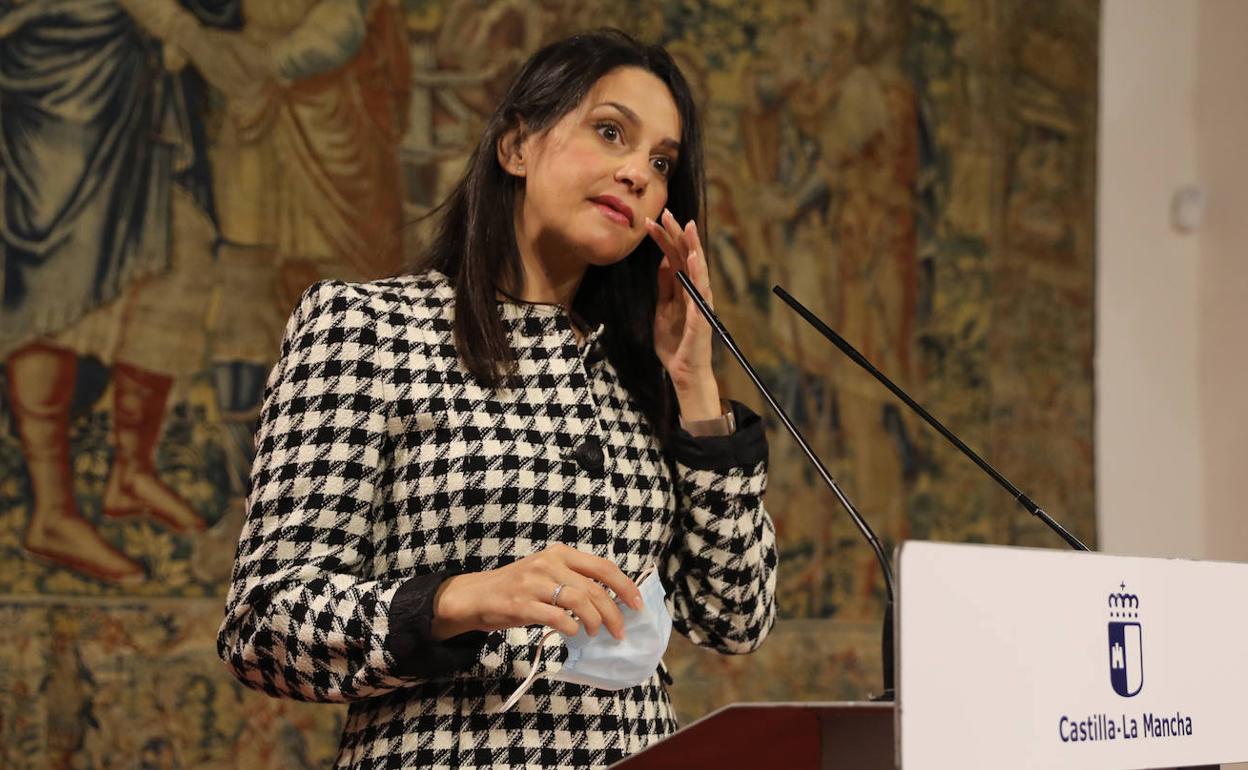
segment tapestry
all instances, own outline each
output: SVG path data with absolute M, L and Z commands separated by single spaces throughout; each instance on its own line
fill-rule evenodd
M 906 538 L 1064 548 L 1061 540 L 770 293 L 781 284 L 1087 544 L 1094 541 L 1093 435 L 1094 215 L 1099 4 L 1066 0 L 665 0 L 641 4 L 555 0 L 0 0 L 0 768 L 321 768 L 333 761 L 343 707 L 274 700 L 235 684 L 215 656 L 215 637 L 242 519 L 259 402 L 287 317 L 304 288 L 322 278 L 365 280 L 398 272 L 429 240 L 429 214 L 455 183 L 490 111 L 521 62 L 541 45 L 581 29 L 612 25 L 669 47 L 702 105 L 708 157 L 707 247 L 718 314 L 889 551 Z M 735 362 L 717 351 L 720 388 L 766 416 L 771 450 L 767 504 L 780 537 L 779 622 L 762 649 L 749 656 L 722 657 L 675 638 L 667 657 L 675 706 L 684 724 L 734 700 L 857 700 L 879 691 L 883 578 L 870 548 Z

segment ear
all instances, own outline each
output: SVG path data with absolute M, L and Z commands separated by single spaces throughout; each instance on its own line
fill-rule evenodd
M 518 121 L 514 126 L 506 131 L 499 139 L 496 149 L 498 160 L 503 169 L 513 176 L 522 178 L 526 176 L 526 166 L 527 134 L 523 121 Z

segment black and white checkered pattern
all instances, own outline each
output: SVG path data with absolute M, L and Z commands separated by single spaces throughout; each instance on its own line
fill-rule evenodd
M 240 681 L 270 694 L 324 702 L 352 701 L 337 768 L 475 768 L 600 767 L 642 748 L 677 728 L 660 674 L 641 686 L 613 693 L 541 678 L 508 714 L 490 713 L 527 674 L 541 626 L 489 633 L 474 664 L 432 679 L 404 676 L 386 643 L 395 591 L 410 577 L 437 572 L 490 570 L 558 542 L 611 559 L 633 578 L 654 562 L 661 567 L 675 628 L 696 643 L 728 653 L 750 652 L 762 642 L 774 622 L 775 547 L 773 526 L 761 503 L 766 481 L 765 453 L 733 452 L 734 437 L 716 440 L 728 451 L 663 455 L 653 432 L 604 357 L 590 354 L 601 330 L 579 345 L 567 314 L 557 306 L 504 303 L 499 306 L 519 358 L 519 386 L 493 391 L 477 386 L 457 358 L 452 339 L 453 292 L 443 275 L 431 273 L 366 284 L 323 282 L 308 290 L 288 325 L 280 357 L 268 383 L 248 508 L 219 642 L 219 653 Z M 574 449 L 591 435 L 602 444 L 602 469 L 576 462 Z

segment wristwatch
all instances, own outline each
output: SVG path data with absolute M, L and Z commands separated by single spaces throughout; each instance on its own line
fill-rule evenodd
M 694 437 L 706 437 L 727 436 L 733 434 L 736 429 L 735 416 L 730 405 L 723 404 L 724 413 L 717 417 L 687 422 L 682 416 L 679 421 L 681 428 Z

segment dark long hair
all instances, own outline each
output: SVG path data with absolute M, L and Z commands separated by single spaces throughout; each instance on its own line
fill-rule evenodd
M 702 139 L 697 111 L 688 83 L 666 50 L 656 45 L 644 45 L 617 29 L 604 29 L 575 35 L 542 48 L 524 64 L 488 121 L 463 177 L 439 209 L 441 220 L 430 248 L 414 269 L 437 269 L 453 283 L 455 295 L 454 339 L 457 351 L 470 373 L 487 387 L 501 387 L 514 370 L 516 359 L 495 301 L 497 289 L 511 290 L 521 285 L 522 271 L 513 220 L 517 189 L 523 182 L 506 171 L 497 160 L 497 144 L 506 133 L 517 126 L 539 135 L 575 109 L 601 77 L 620 67 L 639 67 L 653 74 L 669 87 L 681 120 L 681 152 L 668 183 L 668 208 L 681 223 L 694 218 L 703 232 L 705 188 Z M 612 265 L 588 267 L 571 309 L 591 325 L 604 324 L 603 343 L 622 383 L 641 408 L 663 441 L 669 435 L 674 397 L 653 347 L 653 327 L 657 298 L 657 270 L 663 254 L 648 236 L 628 257 Z

